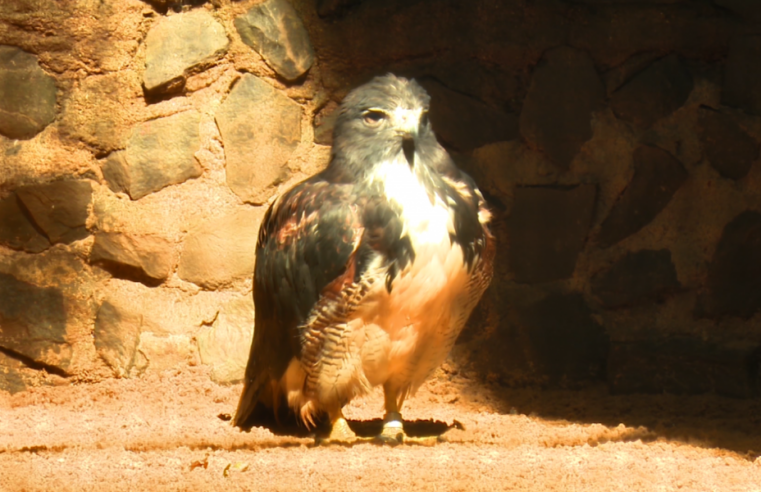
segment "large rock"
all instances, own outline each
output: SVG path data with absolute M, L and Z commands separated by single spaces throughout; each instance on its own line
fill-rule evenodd
M 546 187 L 520 187 L 515 189 L 513 207 L 507 223 L 510 240 L 508 257 L 510 269 L 518 283 L 536 283 L 569 278 L 573 274 L 578 254 L 582 250 L 590 227 L 596 196 L 596 187 L 592 185 L 580 185 L 570 189 Z
M 80 80 L 73 90 L 67 91 L 60 120 L 58 124 L 61 133 L 84 142 L 102 155 L 125 147 L 132 123 L 139 121 L 143 114 L 145 102 L 140 77 L 134 70 L 120 70 L 119 72 L 88 76 Z
M 761 66 L 758 62 L 761 57 L 761 35 L 740 35 L 732 40 L 727 56 L 724 73 L 722 93 L 722 102 L 728 106 L 737 107 L 751 114 L 761 115 Z
M 0 201 L 0 243 L 13 249 L 26 251 L 32 253 L 38 253 L 48 248 L 51 245 L 46 236 L 41 233 L 37 229 L 27 216 L 15 193 L 11 193 L 10 195 Z
M 629 253 L 617 262 L 608 270 L 592 278 L 591 283 L 592 291 L 605 307 L 614 308 L 637 305 L 649 301 L 660 301 L 681 287 L 671 257 L 670 250 L 643 250 L 633 253 Z
M 660 119 L 669 115 L 681 107 L 689 96 L 693 88 L 693 80 L 691 75 L 675 55 L 670 55 L 654 63 L 644 70 L 636 75 L 612 95 L 610 105 L 616 116 L 641 128 L 647 128 Z
M 95 321 L 94 336 L 94 342 L 97 353 L 110 367 L 118 378 L 129 376 L 135 363 L 135 356 L 140 337 L 142 322 L 142 314 L 131 306 L 114 298 L 104 300 L 98 309 Z
M 759 347 L 758 343 L 744 342 L 720 342 L 681 337 L 665 340 L 654 340 L 630 342 L 617 342 L 612 345 L 608 362 L 608 381 L 611 392 L 621 394 L 629 393 L 684 394 L 714 393 L 737 397 L 751 397 L 758 394 L 757 384 Z
M 247 208 L 219 218 L 209 220 L 190 232 L 184 243 L 178 273 L 180 278 L 208 289 L 215 289 L 229 284 L 236 279 L 252 276 L 253 272 L 258 231 L 263 212 L 260 208 Z
M 111 190 L 127 192 L 134 201 L 170 185 L 181 183 L 189 179 L 198 177 L 202 174 L 202 170 L 194 155 L 200 146 L 200 135 L 199 130 L 200 114 L 194 110 L 142 123 L 133 129 L 125 151 L 112 153 L 103 164 L 103 173 Z
M 714 317 L 730 315 L 748 319 L 761 308 L 761 213 L 754 211 L 745 211 L 736 217 L 725 227 L 709 268 L 706 292 L 702 299 L 702 307 L 705 314 Z
M 591 118 L 593 111 L 601 109 L 605 92 L 592 61 L 586 53 L 569 47 L 558 47 L 547 52 L 535 70 L 520 117 L 520 133 L 529 143 L 545 152 L 555 164 L 566 170 L 583 144 L 592 137 Z
M 286 164 L 301 139 L 301 107 L 293 101 L 256 76 L 245 74 L 235 85 L 229 95 L 216 113 L 216 119 L 221 132 L 225 150 L 227 184 L 244 201 L 259 204 L 264 203 L 274 192 L 273 187 L 287 179 L 290 173 Z
M 222 25 L 209 13 L 203 10 L 194 10 L 189 12 L 161 18 L 159 22 L 151 28 L 146 38 L 146 66 L 143 82 L 147 92 L 170 92 L 181 89 L 184 85 L 185 78 L 191 71 L 209 63 L 227 50 L 229 42 Z
M 519 340 L 529 344 L 525 349 L 529 354 L 529 359 L 537 380 L 557 385 L 572 385 L 577 382 L 600 379 L 604 377 L 608 346 L 608 337 L 603 328 L 592 317 L 591 311 L 585 303 L 582 295 L 577 293 L 569 294 L 553 293 L 537 301 L 514 307 L 509 317 L 518 331 Z
M 67 343 L 66 337 L 67 315 L 64 296 L 61 290 L 53 287 L 42 287 L 19 280 L 12 275 L 0 273 L 0 346 L 14 351 L 35 361 L 66 368 L 71 357 L 61 350 Z
M 191 341 L 190 337 L 182 334 L 162 335 L 144 331 L 141 335 L 137 350 L 141 360 L 136 360 L 134 373 L 139 375 L 145 372 L 159 372 L 174 369 L 180 369 L 197 363 L 197 352 Z
M 41 131 L 54 120 L 56 113 L 56 94 L 57 90 L 54 78 L 48 75 L 39 67 L 36 56 L 15 47 L 0 45 L 0 134 L 13 139 L 29 139 Z
M 166 279 L 169 275 L 173 266 L 173 259 L 172 244 L 164 238 L 147 235 L 136 235 L 121 233 L 98 232 L 95 237 L 89 259 L 91 263 L 100 265 L 117 277 L 137 280 L 151 285 L 155 285 Z
M 92 194 L 92 183 L 86 180 L 68 180 L 36 185 L 31 185 L 19 188 L 16 192 L 25 209 L 33 219 L 36 225 L 47 237 L 51 243 L 66 243 L 85 238 L 88 234 L 86 226 Z
M 200 356 L 202 363 L 211 367 L 210 377 L 216 382 L 230 384 L 239 382 L 243 380 L 253 337 L 254 323 L 254 308 L 252 296 L 248 295 L 244 298 L 235 299 L 222 306 L 212 326 L 203 326 L 196 336 Z
M 741 128 L 733 117 L 707 108 L 701 108 L 699 118 L 699 129 L 701 142 L 706 155 L 710 163 L 722 176 L 736 180 L 745 177 L 748 173 L 752 165 L 759 157 L 759 144 Z
M 679 161 L 662 149 L 648 146 L 641 146 L 634 151 L 634 175 L 628 186 L 620 196 L 602 225 L 597 240 L 601 246 L 608 247 L 635 233 L 651 222 L 668 203 L 687 178 L 687 173 Z
M 467 152 L 490 143 L 515 139 L 519 138 L 518 121 L 516 114 L 509 114 L 487 105 L 472 97 L 452 90 L 432 79 L 421 81 L 431 97 L 431 102 L 429 115 L 432 127 L 437 137 L 443 144 L 460 151 Z
M 288 0 L 267 0 L 250 8 L 245 14 L 238 17 L 234 20 L 234 24 L 244 43 L 254 48 L 277 73 L 286 80 L 292 81 L 304 74 L 314 63 L 314 52 L 307 32 L 299 16 Z

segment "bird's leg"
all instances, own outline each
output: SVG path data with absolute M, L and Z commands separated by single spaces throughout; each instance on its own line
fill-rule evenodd
M 385 413 L 383 421 L 383 427 L 381 433 L 376 437 L 383 442 L 390 444 L 401 444 L 406 437 L 404 433 L 402 417 L 400 411 L 402 403 L 399 397 L 399 390 L 388 384 L 384 384 Z
M 329 435 L 325 441 L 328 443 L 351 443 L 357 440 L 356 434 L 352 431 L 342 413 L 342 409 L 340 407 L 336 409 L 328 411 L 329 418 L 331 426 L 331 430 Z

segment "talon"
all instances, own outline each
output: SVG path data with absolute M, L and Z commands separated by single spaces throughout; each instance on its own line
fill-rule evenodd
M 358 439 L 356 435 L 349 426 L 347 421 L 342 417 L 338 417 L 333 423 L 329 436 L 325 438 L 315 437 L 315 445 L 326 444 L 350 444 L 356 442 Z

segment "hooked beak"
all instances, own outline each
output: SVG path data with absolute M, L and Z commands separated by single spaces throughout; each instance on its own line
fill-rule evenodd
M 394 112 L 395 125 L 398 133 L 402 138 L 402 149 L 406 159 L 410 167 L 414 166 L 415 144 L 415 140 L 418 134 L 422 111 L 418 109 L 416 110 L 397 108 Z

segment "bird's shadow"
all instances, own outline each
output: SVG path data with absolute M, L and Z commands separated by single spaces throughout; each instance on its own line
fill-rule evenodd
M 330 430 L 329 421 L 326 414 L 319 415 L 315 422 L 316 426 L 308 429 L 290 410 L 281 408 L 277 415 L 262 405 L 258 405 L 246 423 L 246 427 L 257 427 L 266 428 L 275 435 L 303 438 L 313 438 L 320 439 L 328 437 Z M 462 424 L 456 421 L 451 424 L 441 421 L 429 419 L 421 420 L 404 421 L 404 433 L 411 438 L 438 437 L 442 435 L 453 428 L 462 429 Z M 359 438 L 372 438 L 379 435 L 382 429 L 383 423 L 381 418 L 369 420 L 346 420 L 352 430 Z

